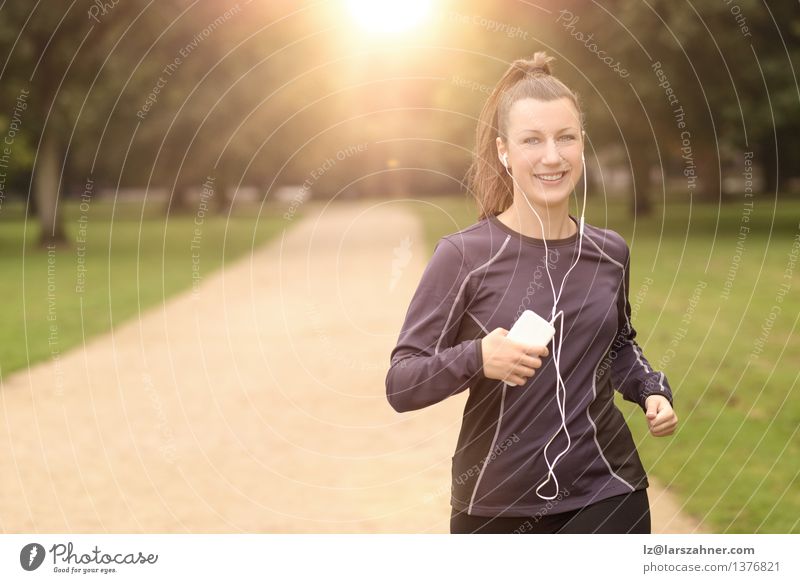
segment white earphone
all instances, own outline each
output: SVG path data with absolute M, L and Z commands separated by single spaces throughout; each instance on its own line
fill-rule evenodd
M 550 323 L 554 323 L 560 313 L 562 320 L 562 326 L 559 332 L 558 346 L 555 346 L 555 336 L 553 340 L 554 346 L 553 357 L 556 364 L 556 400 L 562 420 L 562 424 L 549 440 L 544 449 L 544 456 L 548 469 L 548 478 L 537 487 L 536 492 L 540 498 L 548 500 L 555 499 L 559 493 L 558 482 L 554 472 L 555 465 L 571 446 L 571 441 L 566 425 L 565 405 L 566 397 L 566 388 L 560 372 L 560 358 L 563 330 L 563 310 L 557 311 L 557 305 L 569 274 L 577 263 L 580 257 L 584 232 L 584 220 L 586 204 L 587 184 L 585 155 L 582 149 L 581 156 L 583 168 L 584 189 L 583 204 L 579 224 L 578 250 L 574 262 L 567 271 L 562 281 L 558 294 L 556 295 L 554 284 L 550 275 L 548 263 L 549 253 L 547 247 L 546 238 L 543 238 L 545 249 L 545 264 L 546 270 L 553 294 L 554 300 Z M 552 463 L 548 459 L 547 452 L 548 448 L 563 428 L 567 436 L 567 447 L 556 456 Z M 538 491 L 549 482 L 552 477 L 556 487 L 556 493 L 552 496 L 544 496 Z M 507 172 L 520 191 L 524 192 L 510 171 L 507 152 L 501 156 L 501 161 Z M 523 196 L 542 227 L 542 233 L 544 233 L 544 226 L 541 218 L 526 196 Z M 563 393 L 563 401 L 562 394 L 559 390 L 559 382 Z M 584 136 L 585 131 L 581 131 Z

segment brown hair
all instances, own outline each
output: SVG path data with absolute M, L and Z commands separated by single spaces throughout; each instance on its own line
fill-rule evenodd
M 550 101 L 566 97 L 572 101 L 583 123 L 583 115 L 577 94 L 552 75 L 550 63 L 555 59 L 540 50 L 534 54 L 532 59 L 519 59 L 514 61 L 499 80 L 481 111 L 476 132 L 476 148 L 467 177 L 467 188 L 478 203 L 479 211 L 478 220 L 498 214 L 508 208 L 513 201 L 513 184 L 497 156 L 496 139 L 498 135 L 507 143 L 508 116 L 513 103 L 523 98 L 532 98 L 544 101 Z

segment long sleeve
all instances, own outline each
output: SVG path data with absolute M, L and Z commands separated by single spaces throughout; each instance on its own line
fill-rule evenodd
M 389 403 L 398 412 L 417 410 L 436 403 L 463 391 L 483 377 L 483 365 L 480 339 L 470 339 L 454 345 L 459 326 L 466 309 L 469 268 L 462 253 L 452 241 L 445 238 L 439 240 L 412 299 L 396 345 L 390 356 L 390 368 L 386 377 L 386 392 Z
M 619 317 L 618 333 L 613 344 L 613 349 L 617 354 L 612 355 L 611 374 L 613 386 L 623 395 L 624 399 L 639 404 L 642 409 L 646 411 L 645 400 L 649 395 L 658 394 L 665 396 L 672 405 L 673 395 L 667 379 L 663 373 L 653 369 L 635 340 L 636 334 L 631 321 L 631 308 L 629 300 L 630 266 L 630 251 L 626 243 L 623 282 L 618 299 Z

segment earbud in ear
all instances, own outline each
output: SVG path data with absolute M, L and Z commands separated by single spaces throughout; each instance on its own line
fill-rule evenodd
M 585 163 L 585 155 L 583 151 L 583 149 L 581 155 L 582 159 L 582 163 Z M 582 130 L 581 132 L 584 137 L 586 133 L 585 130 Z
M 501 160 L 504 166 L 504 167 L 508 168 L 509 164 L 508 161 L 508 157 L 507 153 L 502 155 Z

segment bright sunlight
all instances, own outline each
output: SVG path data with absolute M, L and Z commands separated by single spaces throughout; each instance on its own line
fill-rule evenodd
M 430 17 L 432 0 L 344 0 L 351 14 L 361 28 L 373 34 L 390 33 L 398 33 L 408 31 L 420 26 Z

